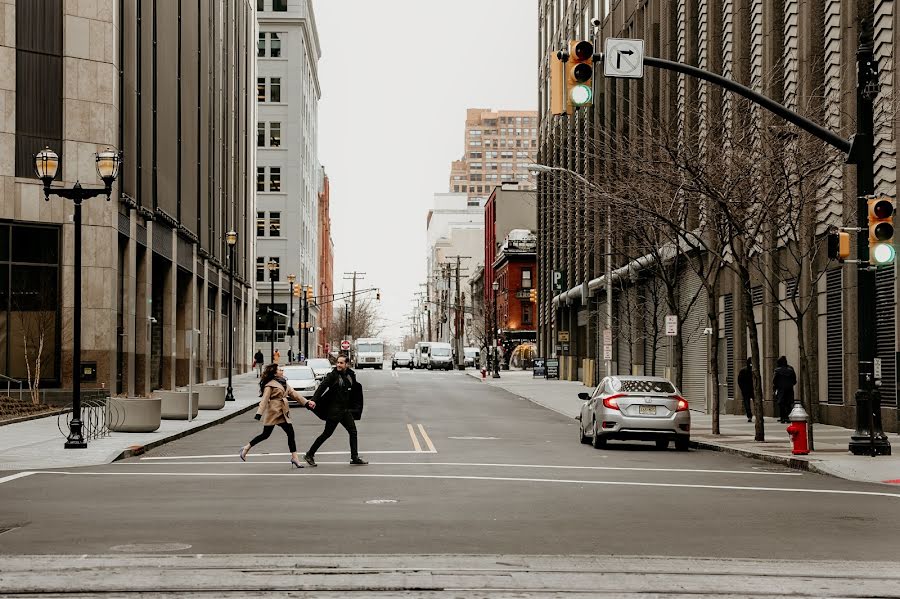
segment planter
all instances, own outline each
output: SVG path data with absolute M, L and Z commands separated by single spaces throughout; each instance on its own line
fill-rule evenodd
M 109 430 L 115 432 L 143 433 L 156 431 L 160 427 L 161 421 L 161 398 L 144 398 L 134 397 L 132 398 L 110 398 L 106 405 L 106 419 Z
M 171 420 L 188 420 L 188 415 L 189 399 L 190 393 L 185 391 L 159 390 L 154 392 L 154 396 L 160 398 L 161 402 L 161 418 Z M 195 391 L 190 402 L 191 414 L 191 418 L 196 417 L 199 409 L 198 392 Z
M 199 409 L 206 410 L 219 410 L 225 407 L 226 387 L 218 385 L 195 385 L 194 388 L 199 395 Z

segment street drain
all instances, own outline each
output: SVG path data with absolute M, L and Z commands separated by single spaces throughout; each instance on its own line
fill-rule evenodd
M 110 548 L 111 551 L 115 551 L 129 553 L 145 553 L 162 552 L 181 551 L 190 549 L 193 545 L 182 543 L 139 543 L 135 544 L 116 545 Z
M 365 502 L 367 504 L 391 504 L 398 503 L 398 501 L 394 499 L 372 499 Z

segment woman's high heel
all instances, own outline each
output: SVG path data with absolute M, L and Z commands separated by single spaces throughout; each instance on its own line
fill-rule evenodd
M 299 459 L 291 458 L 290 462 L 292 466 L 293 469 L 293 467 L 300 468 L 304 468 L 304 466 L 300 461 Z
M 243 446 L 240 451 L 240 452 L 239 456 L 242 461 L 246 462 L 246 457 L 249 452 L 250 447 L 244 446 Z

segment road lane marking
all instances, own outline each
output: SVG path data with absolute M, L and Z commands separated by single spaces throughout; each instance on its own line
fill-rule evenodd
M 418 428 L 421 434 L 431 453 L 436 453 L 436 450 L 431 440 L 427 434 L 422 424 L 418 424 Z
M 23 471 L 15 474 L 0 478 L 0 484 L 1 484 L 22 478 L 30 476 L 37 472 L 31 471 Z
M 546 483 L 605 486 L 624 486 L 666 488 L 723 490 L 783 493 L 795 493 L 881 497 L 886 497 L 900 500 L 900 493 L 895 493 L 833 489 L 814 489 L 701 484 L 582 480 L 572 479 L 555 479 L 450 475 L 375 474 L 357 473 L 328 473 L 312 472 L 308 469 L 303 473 L 205 473 L 161 472 L 101 472 L 81 471 L 75 472 L 43 470 L 31 474 L 51 474 L 67 476 L 113 476 L 180 477 L 294 477 L 299 479 L 308 477 L 359 478 L 425 479 L 438 480 L 464 480 L 468 481 Z
M 506 463 L 473 463 L 431 462 L 421 461 L 419 462 L 372 462 L 372 466 L 437 466 L 460 467 L 507 468 L 553 469 L 566 470 L 611 471 L 655 472 L 686 474 L 686 473 L 767 476 L 782 476 L 797 477 L 804 476 L 803 472 L 787 471 L 783 472 L 769 471 L 724 470 L 704 469 L 651 468 L 631 467 L 557 465 L 516 464 Z M 174 462 L 180 465 L 244 465 L 239 461 L 196 461 L 194 462 Z M 281 464 L 283 461 L 271 461 L 253 460 L 246 463 L 259 464 Z M 117 462 L 113 465 L 125 466 L 136 465 L 136 462 Z M 345 462 L 325 462 L 318 460 L 318 464 L 342 464 Z M 286 453 L 281 455 L 287 456 L 291 454 Z M 323 454 L 319 451 L 317 455 Z
M 171 461 L 191 459 L 232 458 L 238 457 L 236 452 L 231 454 L 215 454 L 199 455 L 177 456 L 159 456 L 141 457 L 140 461 Z M 360 450 L 360 453 L 371 454 L 405 454 L 428 453 L 426 452 L 411 450 Z M 291 453 L 269 452 L 255 453 L 251 452 L 248 456 L 287 456 Z M 349 454 L 349 451 L 317 451 L 315 455 L 340 455 Z
M 412 424 L 407 424 L 408 431 L 412 440 L 413 445 L 416 452 L 421 453 L 422 449 L 418 439 L 416 436 L 415 431 Z

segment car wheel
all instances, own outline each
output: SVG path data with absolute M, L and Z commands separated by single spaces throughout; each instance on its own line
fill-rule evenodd
M 601 449 L 605 448 L 607 444 L 607 440 L 603 436 L 598 433 L 595 422 L 593 429 L 592 442 L 592 446 L 596 449 Z
M 431 364 L 429 364 L 428 363 L 427 370 L 433 370 L 433 368 Z
M 667 449 L 669 444 L 669 440 L 667 439 L 658 439 L 655 441 L 656 447 L 657 449 L 661 450 L 665 450 Z
M 588 436 L 584 434 L 583 424 L 579 424 L 579 437 L 580 443 L 585 444 L 587 444 L 591 442 L 591 438 Z
M 689 444 L 690 442 L 689 437 L 680 437 L 675 440 L 675 450 L 685 452 L 689 450 Z

